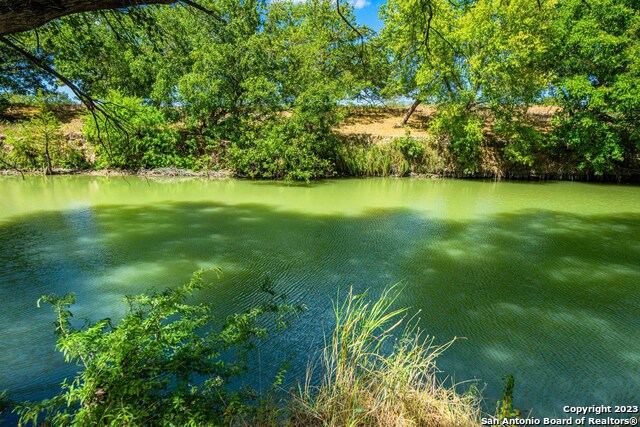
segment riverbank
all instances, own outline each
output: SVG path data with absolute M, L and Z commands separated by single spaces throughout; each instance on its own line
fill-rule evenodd
M 7 392 L 0 392 L 0 422 L 5 412 L 19 414 L 18 425 L 102 422 L 106 419 L 126 419 L 128 425 L 248 425 L 269 427 L 284 426 L 396 426 L 479 427 L 482 414 L 480 392 L 473 386 L 463 393 L 439 378 L 436 360 L 454 341 L 438 346 L 416 326 L 414 318 L 406 319 L 409 309 L 393 309 L 399 292 L 392 287 L 372 301 L 367 293 L 354 294 L 352 289 L 343 300 L 335 301 L 335 326 L 319 352 L 320 360 L 309 360 L 305 378 L 296 378 L 297 389 L 282 390 L 283 371 L 279 372 L 268 392 L 233 388 L 230 377 L 247 384 L 246 370 L 252 368 L 250 360 L 230 360 L 220 355 L 220 347 L 230 354 L 249 352 L 258 340 L 268 341 L 270 329 L 259 322 L 275 313 L 282 324 L 295 329 L 295 319 L 306 307 L 272 302 L 267 310 L 263 305 L 230 318 L 219 332 L 210 304 L 184 306 L 184 298 L 213 285 L 204 283 L 199 270 L 189 283 L 175 290 L 130 297 L 130 309 L 122 320 L 104 327 L 97 334 L 93 326 L 76 329 L 62 319 L 56 322 L 59 333 L 58 346 L 63 348 L 68 361 L 83 367 L 75 375 L 73 388 L 63 382 L 55 398 L 36 403 L 11 401 Z M 52 295 L 41 299 L 57 311 L 68 310 L 75 301 L 73 296 L 58 297 Z M 508 418 L 513 412 L 510 393 L 497 407 L 506 409 L 488 417 Z M 202 325 L 212 329 L 203 336 Z M 392 349 L 387 343 L 395 342 Z
M 225 179 L 234 177 L 233 172 L 228 170 L 214 170 L 198 171 L 175 168 L 159 168 L 157 169 L 143 169 L 136 171 L 128 170 L 106 169 L 54 169 L 52 175 L 68 176 L 71 175 L 97 176 L 128 176 L 151 177 L 194 177 L 216 179 Z M 43 171 L 7 169 L 0 169 L 0 176 L 43 175 Z
M 461 147 L 450 135 L 435 132 L 431 125 L 437 112 L 434 106 L 419 106 L 403 127 L 401 122 L 405 113 L 404 108 L 360 107 L 342 108 L 340 121 L 322 141 L 323 147 L 309 153 L 307 147 L 290 153 L 267 138 L 263 143 L 265 148 L 256 143 L 254 148 L 244 148 L 224 140 L 217 141 L 205 136 L 193 135 L 180 124 L 177 129 L 166 129 L 171 135 L 156 134 L 151 141 L 169 137 L 175 146 L 168 151 L 149 145 L 150 137 L 142 136 L 140 141 L 120 141 L 118 146 L 108 148 L 104 141 L 88 135 L 83 107 L 58 107 L 55 112 L 57 127 L 47 132 L 55 134 L 56 142 L 50 149 L 51 168 L 48 172 L 65 175 L 76 174 L 107 176 L 135 175 L 153 177 L 253 178 L 306 180 L 319 178 L 376 176 L 526 180 L 557 180 L 640 183 L 640 151 L 610 169 L 596 171 L 587 167 L 578 152 L 551 140 L 552 120 L 559 110 L 553 106 L 530 107 L 524 115 L 532 130 L 531 141 L 510 140 L 495 130 L 490 117 L 486 118 L 482 139 L 477 145 Z M 16 107 L 8 111 L 7 121 L 0 125 L 0 175 L 43 174 L 47 170 L 43 145 L 30 135 L 35 132 L 26 126 L 37 113 L 36 107 Z M 127 146 L 136 146 L 135 151 L 129 152 Z M 200 147 L 193 152 L 194 143 Z

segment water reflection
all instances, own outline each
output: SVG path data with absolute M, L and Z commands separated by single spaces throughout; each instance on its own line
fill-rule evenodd
M 292 211 L 261 203 L 226 203 L 210 201 L 163 202 L 146 205 L 78 205 L 74 208 L 15 217 L 0 226 L 0 295 L 6 319 L 0 326 L 0 388 L 10 388 L 16 397 L 41 397 L 54 390 L 61 378 L 73 371 L 54 350 L 50 311 L 35 308 L 35 301 L 44 293 L 77 291 L 79 303 L 75 308 L 78 317 L 116 317 L 122 310 L 121 295 L 181 284 L 198 268 L 218 265 L 225 273 L 212 289 L 198 298 L 216 303 L 221 315 L 254 305 L 262 282 L 268 277 L 277 291 L 288 294 L 290 303 L 305 303 L 310 309 L 290 329 L 262 346 L 259 371 L 268 379 L 281 362 L 295 352 L 293 376 L 302 376 L 309 358 L 322 343 L 322 334 L 331 324 L 331 298 L 353 285 L 358 292 L 370 287 L 374 295 L 390 284 L 402 281 L 405 290 L 398 303 L 419 309 L 422 325 L 441 342 L 464 336 L 440 359 L 440 366 L 458 381 L 477 378 L 489 399 L 499 397 L 502 376 L 512 372 L 516 377 L 516 399 L 522 408 L 533 408 L 538 416 L 560 412 L 562 405 L 637 401 L 640 396 L 640 308 L 637 302 L 640 291 L 640 213 L 577 215 L 539 208 L 449 220 L 407 207 L 362 209 L 349 215 Z

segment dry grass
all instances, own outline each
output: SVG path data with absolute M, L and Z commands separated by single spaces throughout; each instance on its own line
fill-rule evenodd
M 426 137 L 430 135 L 428 129 L 429 121 L 435 111 L 435 107 L 428 105 L 420 105 L 412 115 L 407 125 L 403 127 L 399 125 L 408 108 L 354 107 L 349 107 L 345 118 L 335 130 L 339 133 L 346 136 L 359 135 L 370 135 L 378 142 L 406 135 L 407 131 L 413 136 L 420 137 Z M 65 135 L 76 134 L 81 135 L 83 121 L 82 114 L 84 107 L 80 105 L 73 105 L 62 108 L 56 112 L 59 119 L 63 124 L 63 131 Z M 4 135 L 4 129 L 12 127 L 17 123 L 28 118 L 36 111 L 36 107 L 28 106 L 12 106 L 7 113 L 7 121 L 3 124 L 0 119 L 0 135 Z M 531 106 L 527 113 L 530 119 L 539 127 L 547 129 L 550 125 L 550 118 L 559 108 L 552 106 Z
M 83 105 L 61 105 L 54 110 L 54 113 L 62 125 L 62 131 L 65 136 L 74 135 L 80 136 L 82 133 L 83 119 L 82 115 L 85 110 Z M 28 120 L 40 110 L 37 106 L 14 105 L 5 112 L 4 117 L 0 118 L 0 136 L 6 136 L 6 130 L 18 127 L 20 123 Z
M 313 369 L 309 370 L 306 383 L 301 390 L 292 410 L 291 426 L 382 426 L 386 427 L 417 426 L 451 427 L 456 426 L 479 426 L 480 412 L 479 399 L 476 394 L 460 395 L 451 387 L 446 386 L 437 378 L 436 357 L 452 343 L 437 347 L 412 321 L 408 322 L 398 339 L 395 330 L 403 326 L 407 310 L 390 310 L 395 300 L 392 289 L 383 294 L 377 302 L 368 302 L 365 295 L 355 295 L 350 292 L 344 303 L 335 307 L 336 325 L 330 340 L 325 347 L 322 362 L 322 381 L 320 386 L 312 386 Z
M 390 138 L 404 136 L 408 130 L 414 136 L 429 136 L 428 123 L 431 116 L 436 109 L 431 106 L 419 106 L 416 110 L 405 127 L 399 125 L 407 109 L 371 107 L 354 107 L 350 108 L 346 117 L 341 124 L 337 127 L 336 131 L 344 135 L 371 135 L 383 138 Z
M 359 135 L 370 135 L 376 137 L 376 142 L 384 142 L 391 138 L 403 136 L 408 132 L 413 136 L 420 137 L 426 137 L 430 135 L 428 128 L 430 120 L 435 112 L 435 107 L 428 105 L 420 105 L 412 115 L 407 125 L 403 127 L 399 125 L 408 108 L 354 107 L 349 108 L 346 117 L 335 130 L 339 133 L 346 136 Z M 527 111 L 527 116 L 536 127 L 543 130 L 549 130 L 551 126 L 551 117 L 558 111 L 558 107 L 552 106 L 531 106 Z M 490 118 L 487 122 L 487 131 L 491 132 L 491 121 Z

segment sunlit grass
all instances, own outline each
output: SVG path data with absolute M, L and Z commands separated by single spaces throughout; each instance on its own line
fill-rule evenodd
M 394 176 L 398 177 L 406 176 L 411 173 L 424 174 L 440 174 L 445 166 L 445 159 L 430 139 L 417 139 L 406 136 L 382 143 L 377 143 L 365 140 L 346 140 L 336 148 L 335 156 L 338 170 L 348 175 L 357 177 L 368 176 Z
M 433 339 L 424 334 L 412 319 L 407 319 L 407 309 L 392 310 L 392 306 L 397 297 L 397 287 L 384 292 L 376 302 L 369 301 L 366 294 L 355 295 L 351 291 L 344 301 L 334 306 L 336 325 L 324 349 L 321 362 L 321 382 L 319 386 L 313 386 L 314 370 L 311 366 L 308 371 L 305 384 L 301 387 L 293 405 L 291 424 L 297 426 L 464 426 L 479 425 L 480 409 L 478 393 L 458 394 L 453 386 L 446 386 L 437 376 L 436 358 L 451 345 L 453 341 L 441 346 L 434 345 Z

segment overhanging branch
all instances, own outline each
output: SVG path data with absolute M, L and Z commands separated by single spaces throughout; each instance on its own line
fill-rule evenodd
M 99 124 L 100 120 L 99 115 L 104 121 L 109 122 L 126 133 L 126 130 L 119 124 L 117 120 L 113 120 L 112 115 L 103 105 L 78 87 L 78 86 L 66 77 L 58 72 L 49 65 L 33 54 L 17 45 L 5 36 L 0 36 L 0 41 L 10 48 L 20 54 L 36 66 L 51 75 L 57 78 L 70 88 L 80 101 L 85 105 L 95 121 L 98 132 L 98 140 L 105 150 L 109 158 L 111 157 L 110 153 L 100 134 L 100 128 Z
M 67 0 L 63 1 L 55 0 L 0 0 L 0 36 L 4 36 L 34 29 L 51 21 L 68 15 L 77 13 L 126 8 L 134 6 L 161 4 L 171 4 L 182 3 L 200 10 L 220 22 L 225 22 L 218 14 L 190 0 Z

